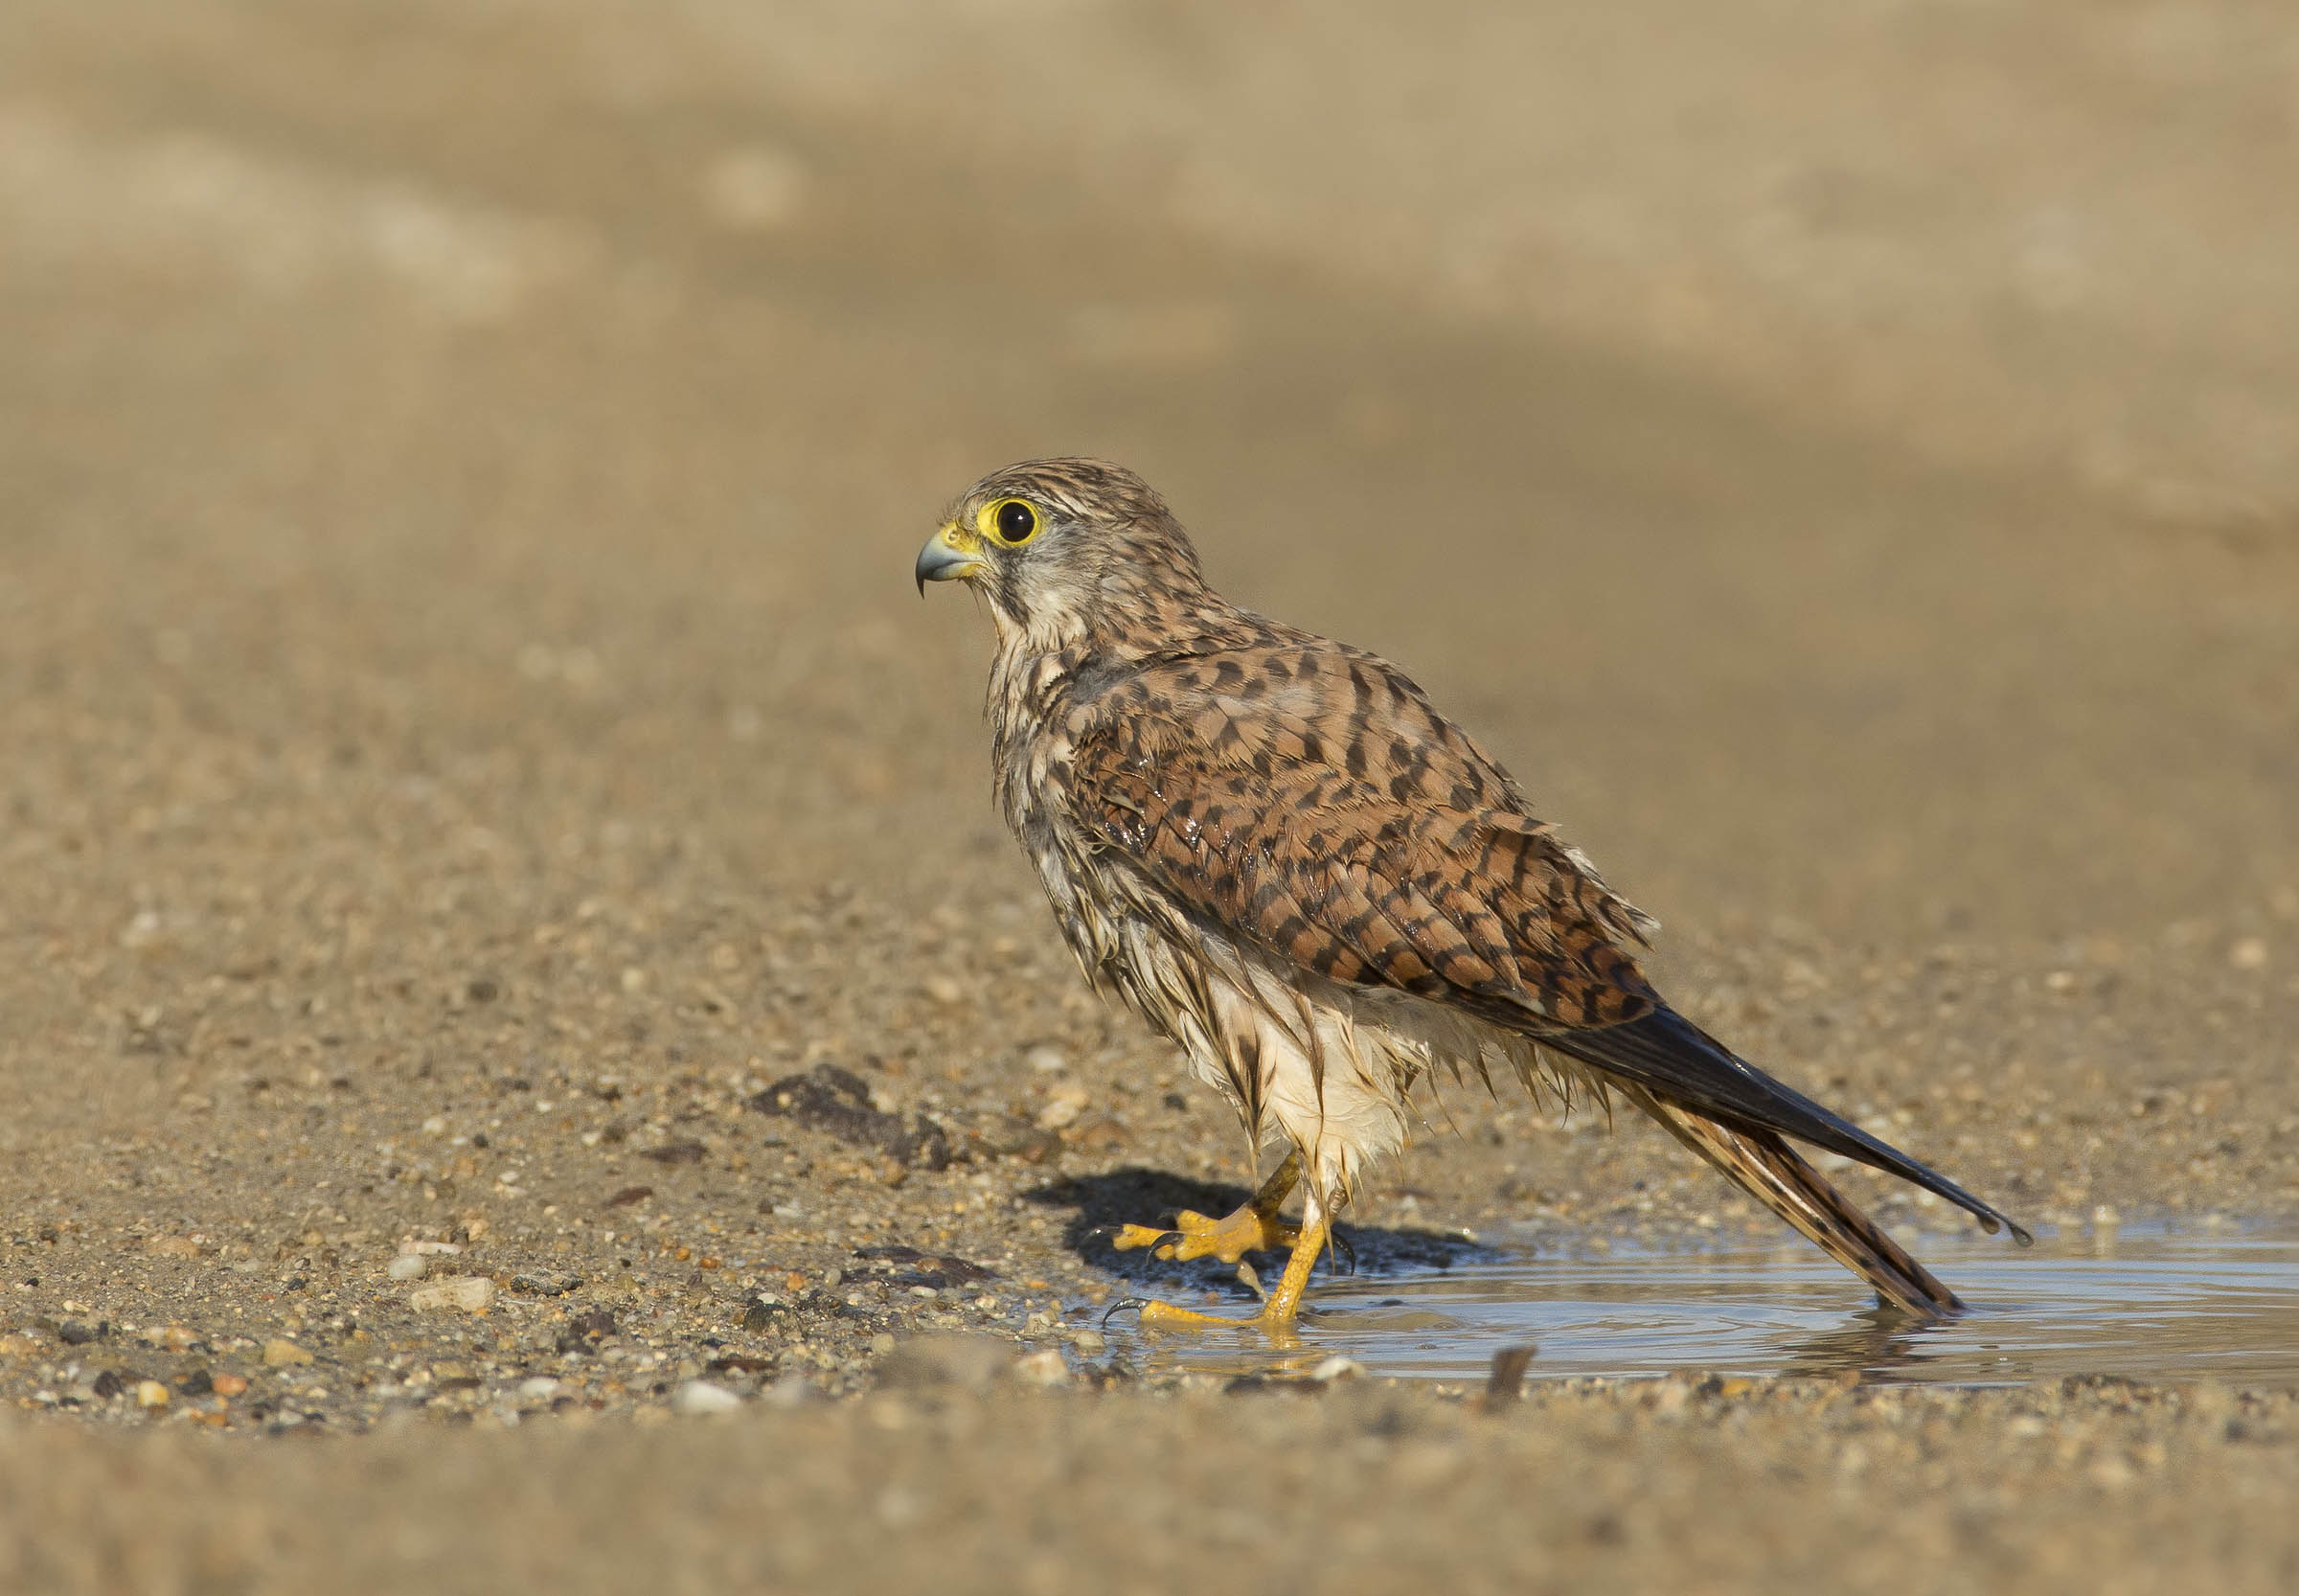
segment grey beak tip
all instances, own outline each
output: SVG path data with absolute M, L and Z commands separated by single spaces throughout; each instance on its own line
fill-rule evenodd
M 968 564 L 968 557 L 945 544 L 938 534 L 920 552 L 914 569 L 914 574 L 922 598 L 927 582 L 951 580 L 954 571 Z

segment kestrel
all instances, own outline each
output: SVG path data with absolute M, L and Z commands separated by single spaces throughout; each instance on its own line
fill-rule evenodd
M 1655 923 L 1607 888 L 1587 859 L 1534 816 L 1513 777 L 1385 659 L 1241 609 L 1207 587 L 1192 542 L 1159 495 L 1129 470 L 1095 460 L 1024 462 L 990 474 L 965 493 L 917 557 L 917 582 L 965 581 L 987 600 L 998 641 L 988 682 L 996 802 L 1036 873 L 1068 944 L 1093 985 L 1127 1002 L 1236 1106 L 1256 1148 L 1273 1128 L 1290 1151 L 1272 1177 L 1233 1216 L 1122 1229 L 1117 1244 L 1234 1261 L 1249 1250 L 1289 1245 L 1288 1263 L 1256 1322 L 1287 1330 L 1340 1209 L 1371 1162 L 1407 1139 L 1415 1087 L 1437 1072 L 1628 1101 L 1897 1306 L 1918 1317 L 1946 1316 L 1963 1304 L 1791 1148 L 1792 1139 L 1885 1170 L 2026 1241 L 2026 1232 L 1968 1192 L 1758 1069 L 1670 1008 L 1637 968 Z M 1144 1322 L 1171 1326 L 1233 1322 L 1152 1302 Z M 1296 1182 L 1303 1190 L 1302 1221 L 1285 1225 L 1277 1214 Z

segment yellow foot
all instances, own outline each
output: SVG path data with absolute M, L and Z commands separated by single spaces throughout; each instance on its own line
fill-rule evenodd
M 1312 1267 L 1329 1242 L 1330 1228 L 1322 1218 L 1300 1225 L 1286 1269 L 1276 1288 L 1265 1295 L 1261 1312 L 1248 1320 L 1230 1319 L 1153 1300 L 1129 1299 L 1111 1306 L 1109 1315 L 1128 1309 L 1137 1311 L 1144 1328 L 1186 1330 L 1255 1328 L 1282 1345 L 1296 1344 L 1295 1331 L 1301 1301 Z
M 1209 1256 L 1234 1265 L 1248 1252 L 1289 1249 L 1299 1241 L 1299 1226 L 1282 1220 L 1273 1213 L 1263 1211 L 1250 1202 L 1225 1217 L 1216 1218 L 1186 1209 L 1177 1215 L 1174 1226 L 1169 1229 L 1134 1224 L 1122 1225 L 1110 1239 L 1116 1250 L 1152 1249 L 1152 1257 L 1167 1261 L 1186 1261 Z
M 1180 1212 L 1172 1229 L 1130 1224 L 1119 1227 L 1110 1240 L 1117 1250 L 1150 1248 L 1154 1257 L 1168 1261 L 1184 1261 L 1210 1256 L 1234 1265 L 1248 1251 L 1290 1249 L 1299 1244 L 1300 1227 L 1279 1220 L 1279 1210 L 1300 1177 L 1299 1154 L 1291 1152 L 1243 1207 L 1220 1219 L 1191 1211 Z

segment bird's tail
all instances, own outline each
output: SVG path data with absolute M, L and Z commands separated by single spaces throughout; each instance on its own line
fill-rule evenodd
M 1879 1299 L 1922 1318 L 1940 1318 L 1962 1311 L 1963 1303 L 1775 1132 L 1736 1129 L 1642 1087 L 1615 1087 L 1681 1141 L 1807 1238 L 1872 1286 Z

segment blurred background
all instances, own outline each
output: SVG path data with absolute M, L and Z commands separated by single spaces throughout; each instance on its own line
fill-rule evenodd
M 740 922 L 768 896 L 840 881 L 956 917 L 1031 897 L 990 809 L 978 697 L 988 627 L 960 597 L 911 593 L 911 557 L 944 503 L 989 467 L 1035 453 L 1112 455 L 1164 489 L 1232 597 L 1393 654 L 1491 746 L 1623 888 L 1694 941 L 1920 950 L 1959 940 L 2144 969 L 2166 947 L 2254 993 L 2284 992 L 2299 941 L 2299 23 L 2268 0 L 1400 6 L 860 0 L 14 0 L 0 12 L 0 636 L 12 794 L 10 936 L 80 985 L 33 982 L 22 1003 L 165 1030 L 190 976 L 149 950 L 196 946 L 199 961 L 463 959 L 620 879 Z

